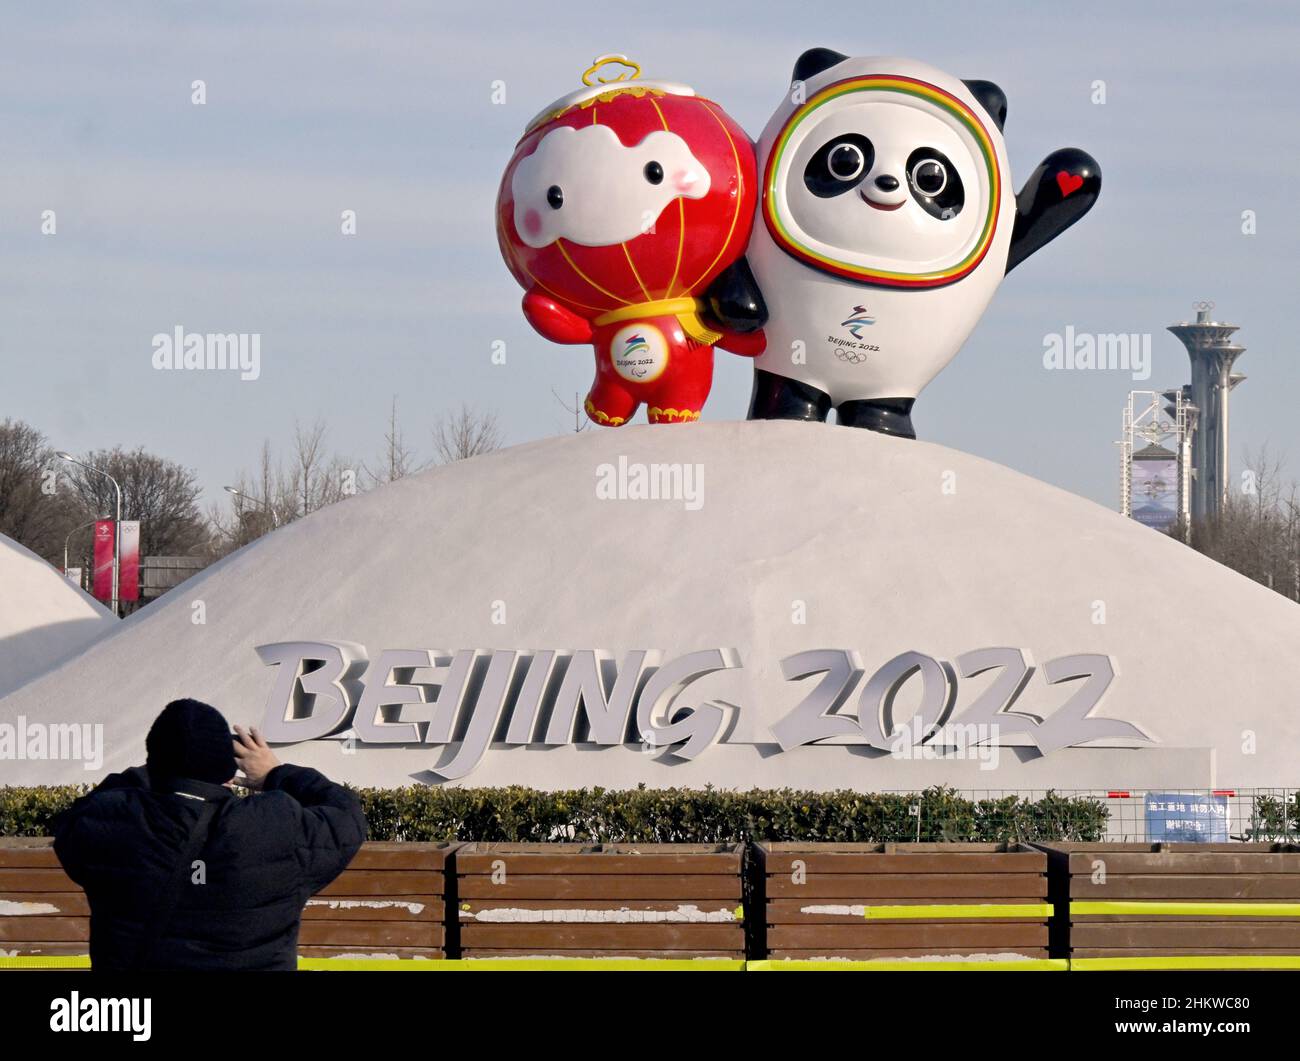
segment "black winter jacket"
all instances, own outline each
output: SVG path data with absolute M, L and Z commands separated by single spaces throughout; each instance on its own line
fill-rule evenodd
M 358 851 L 366 835 L 366 823 L 357 796 L 313 769 L 282 764 L 267 776 L 263 792 L 240 799 L 224 787 L 192 780 L 152 781 L 143 766 L 112 775 L 54 820 L 54 849 L 68 875 L 86 891 L 91 911 L 90 956 L 95 970 L 142 968 L 166 970 L 294 970 L 300 917 L 308 898 L 339 875 Z M 196 866 L 185 868 L 180 896 L 148 956 L 141 960 L 138 945 L 182 859 L 188 837 L 206 802 L 215 808 Z

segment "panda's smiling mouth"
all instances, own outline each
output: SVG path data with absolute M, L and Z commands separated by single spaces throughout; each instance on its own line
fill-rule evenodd
M 895 203 L 883 203 L 875 200 L 868 193 L 865 187 L 859 189 L 859 194 L 862 200 L 875 209 L 885 211 L 893 211 L 902 207 L 907 201 L 906 196 Z

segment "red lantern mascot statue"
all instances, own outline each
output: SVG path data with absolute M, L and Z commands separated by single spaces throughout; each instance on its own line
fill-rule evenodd
M 677 84 L 639 80 L 639 68 L 622 56 L 603 56 L 583 76 L 585 88 L 552 104 L 529 124 L 503 175 L 497 202 L 498 239 L 508 267 L 524 289 L 523 312 L 540 335 L 559 343 L 595 345 L 596 375 L 584 407 L 594 423 L 613 427 L 627 423 L 644 402 L 651 423 L 697 421 L 711 388 L 714 345 L 748 357 L 762 353 L 765 312 L 743 255 L 750 235 L 757 191 L 754 149 L 746 134 L 718 105 Z M 734 321 L 749 331 L 729 330 L 718 321 Z M 614 64 L 624 68 L 616 78 L 608 75 Z

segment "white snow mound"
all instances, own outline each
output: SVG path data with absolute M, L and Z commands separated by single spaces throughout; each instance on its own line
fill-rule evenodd
M 546 440 L 434 469 L 327 508 L 265 536 L 122 623 L 120 631 L 0 701 L 0 725 L 35 721 L 103 724 L 105 770 L 140 762 L 146 728 L 166 700 L 189 695 L 214 703 L 234 722 L 261 722 L 277 674 L 255 647 L 285 640 L 359 643 L 372 663 L 383 649 L 607 650 L 619 666 L 633 650 L 660 650 L 665 661 L 706 649 L 734 649 L 743 666 L 694 681 L 682 696 L 687 706 L 718 702 L 731 714 L 718 738 L 690 761 L 627 747 L 542 747 L 504 743 L 504 725 L 463 784 L 772 787 L 909 789 L 947 782 L 968 791 L 1297 785 L 1300 729 L 1293 677 L 1300 672 L 1300 607 L 1160 534 L 1082 498 L 965 453 L 831 425 L 738 422 L 601 430 Z M 1105 739 L 1041 754 L 1027 737 L 1003 741 L 997 761 L 887 756 L 848 736 L 780 751 L 770 727 L 789 716 L 820 679 L 786 680 L 780 660 L 811 649 L 857 652 L 864 674 L 837 713 L 853 718 L 870 675 L 897 655 L 913 650 L 950 663 L 978 649 L 1021 649 L 1034 669 L 1013 709 L 1042 718 L 1053 717 L 1084 683 L 1046 681 L 1050 661 L 1085 654 L 1109 656 L 1116 673 L 1091 715 L 1128 722 L 1150 740 Z M 283 747 L 282 757 L 361 785 L 435 782 L 465 729 L 464 712 L 452 744 L 386 745 L 320 740 Z M 679 465 L 690 495 L 658 500 L 606 499 L 599 484 L 631 486 L 639 467 Z M 84 781 L 79 762 L 28 760 L 2 765 L 22 783 Z M 992 670 L 956 681 L 956 720 L 998 677 Z M 407 703 L 388 718 L 428 721 L 431 705 Z M 893 712 L 904 719 L 921 682 L 907 680 Z M 80 600 L 89 633 L 97 628 L 94 607 Z
M 111 613 L 38 555 L 4 535 L 0 535 L 0 697 L 114 629 L 115 622 Z

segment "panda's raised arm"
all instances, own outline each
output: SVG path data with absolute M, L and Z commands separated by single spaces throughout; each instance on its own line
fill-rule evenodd
M 726 329 L 739 333 L 748 333 L 762 328 L 767 322 L 767 310 L 761 291 L 746 259 L 742 256 L 715 278 L 705 294 L 710 314 Z
M 1016 213 L 1008 257 L 1007 272 L 1066 230 L 1088 212 L 1097 200 L 1101 185 L 1101 172 L 1095 158 L 1078 148 L 1062 148 L 1053 152 L 1035 169 L 1016 198 Z

